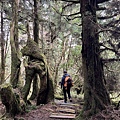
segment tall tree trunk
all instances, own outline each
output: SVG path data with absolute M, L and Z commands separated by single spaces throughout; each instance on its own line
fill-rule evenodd
M 65 53 L 66 49 L 65 44 L 66 44 L 66 40 L 64 41 L 63 39 L 62 44 L 62 52 L 59 60 L 57 60 L 55 67 L 54 81 L 54 89 L 56 89 L 57 85 L 58 80 L 57 82 L 58 71 L 60 66 L 60 64 L 63 58 L 64 62 L 65 60 Z M 65 68 L 64 68 L 63 71 L 67 69 Z
M 38 4 L 38 0 L 34 0 L 34 24 L 33 28 L 34 32 L 33 30 L 34 36 L 34 40 L 37 44 L 39 41 L 39 23 L 38 12 L 37 8 L 38 10 L 37 6 Z
M 38 45 L 39 43 L 39 24 L 38 11 L 37 13 L 38 9 L 37 7 L 38 5 L 38 0 L 34 0 L 34 21 L 33 30 L 34 36 L 34 40 Z M 31 99 L 35 99 L 36 96 L 37 98 L 38 88 L 38 79 L 37 74 L 35 74 L 33 80 L 33 89 L 32 94 L 30 98 Z M 31 61 L 33 58 L 30 58 Z
M 1 78 L 0 83 L 1 85 L 4 81 L 5 75 L 5 61 L 4 48 L 5 44 L 4 37 L 3 22 L 3 4 L 2 2 L 1 11 L 1 69 L 0 78 Z
M 82 59 L 83 63 L 84 79 L 84 105 L 83 110 L 86 115 L 92 115 L 104 109 L 105 109 L 106 106 L 110 104 L 110 99 L 104 84 L 103 79 L 103 72 L 102 65 L 100 57 L 100 49 L 98 36 L 97 31 L 96 11 L 96 0 L 81 0 L 81 5 L 82 23 Z
M 17 1 L 18 0 L 14 0 L 13 5 L 13 19 L 11 23 L 10 34 L 11 51 L 11 83 L 14 88 L 16 87 L 19 79 L 20 65 L 21 63 L 19 57 L 19 51 L 18 36 L 18 12 L 19 0 Z
M 41 35 L 41 39 L 40 39 L 42 46 L 41 44 L 42 48 L 42 52 L 44 52 L 44 45 L 43 36 L 43 32 L 44 24 L 45 23 L 41 22 L 41 30 L 40 31 Z

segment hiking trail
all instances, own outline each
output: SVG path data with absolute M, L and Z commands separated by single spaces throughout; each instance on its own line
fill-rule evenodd
M 53 111 L 49 117 L 52 118 L 56 119 L 54 118 L 59 119 L 57 118 L 62 119 L 72 119 L 76 118 L 77 114 L 78 116 L 78 112 L 80 109 L 80 105 L 79 104 L 75 104 L 71 102 L 65 103 L 64 104 L 63 100 L 59 100 L 61 101 L 55 101 L 55 103 L 57 106 L 56 110 Z
M 71 120 L 77 117 L 79 113 L 82 108 L 80 104 L 82 103 L 78 102 L 74 102 L 76 101 L 72 102 L 64 103 L 64 100 L 59 100 L 55 99 L 54 102 L 51 102 L 47 104 L 42 104 L 36 107 L 34 108 L 36 109 L 31 109 L 33 108 L 30 104 L 29 109 L 29 111 L 24 114 L 20 114 L 15 116 L 15 118 L 11 118 L 5 115 L 5 107 L 1 102 L 0 110 L 2 111 L 0 111 L 1 115 L 2 118 L 0 119 L 9 120 L 16 120 L 14 119 L 19 120 Z M 4 108 L 4 110 L 2 110 L 3 108 Z

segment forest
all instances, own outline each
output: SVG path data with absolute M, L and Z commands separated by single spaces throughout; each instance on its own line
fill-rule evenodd
M 64 120 L 68 119 L 77 120 L 120 120 L 120 45 L 120 0 L 1 0 L 0 3 L 0 120 Z M 72 102 L 64 103 L 64 92 L 61 87 L 61 82 L 64 71 L 68 72 L 72 78 L 73 84 L 71 90 Z M 65 113 L 69 111 L 69 115 Z M 63 112 L 58 112 L 58 109 Z

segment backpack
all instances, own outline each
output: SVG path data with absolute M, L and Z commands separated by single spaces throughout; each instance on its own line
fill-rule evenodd
M 68 88 L 67 87 L 67 86 L 72 87 L 73 86 L 73 82 L 70 76 L 66 76 L 65 78 L 64 87 Z

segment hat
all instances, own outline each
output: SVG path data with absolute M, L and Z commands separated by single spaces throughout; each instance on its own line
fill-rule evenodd
M 67 73 L 66 69 L 65 71 L 64 69 L 64 73 Z

